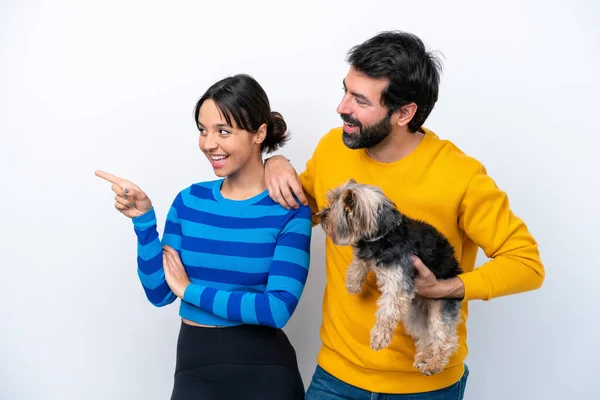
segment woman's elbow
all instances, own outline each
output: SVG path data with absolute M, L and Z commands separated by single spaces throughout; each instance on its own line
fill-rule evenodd
M 160 308 L 170 304 L 174 301 L 176 297 L 173 293 L 169 291 L 168 293 L 160 295 L 156 292 L 146 290 L 146 296 L 147 300 L 155 307 Z

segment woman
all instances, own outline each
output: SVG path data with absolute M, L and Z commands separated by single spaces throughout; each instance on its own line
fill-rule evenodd
M 194 184 L 178 193 L 168 213 L 161 244 L 158 236 L 156 216 L 150 199 L 139 187 L 129 181 L 98 170 L 96 175 L 113 183 L 117 210 L 132 220 L 138 242 L 138 274 L 149 302 L 158 307 L 172 303 L 177 298 L 181 299 L 179 313 L 182 319 L 178 341 L 176 367 L 172 400 L 197 399 L 304 399 L 304 389 L 297 365 L 295 351 L 281 328 L 287 323 L 300 299 L 308 273 L 311 230 L 311 212 L 309 207 L 287 210 L 270 199 L 265 183 L 262 154 L 274 151 L 288 139 L 286 123 L 280 114 L 272 111 L 266 93 L 251 76 L 237 75 L 217 82 L 197 102 L 194 115 L 200 133 L 199 146 L 220 179 Z

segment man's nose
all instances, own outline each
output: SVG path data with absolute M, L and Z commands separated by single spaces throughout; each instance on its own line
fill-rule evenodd
M 339 114 L 350 114 L 353 112 L 350 108 L 350 103 L 349 99 L 350 99 L 348 95 L 344 95 L 336 110 Z

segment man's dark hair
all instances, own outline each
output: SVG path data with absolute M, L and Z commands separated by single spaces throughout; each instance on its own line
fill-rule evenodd
M 361 44 L 354 47 L 349 51 L 347 61 L 357 70 L 372 78 L 389 78 L 389 85 L 383 91 L 380 102 L 389 109 L 389 114 L 403 106 L 413 102 L 417 105 L 417 110 L 408 125 L 409 131 L 414 133 L 422 126 L 434 107 L 438 97 L 438 93 L 441 69 L 441 63 L 431 52 L 427 51 L 421 39 L 413 34 L 395 31 L 382 32 Z

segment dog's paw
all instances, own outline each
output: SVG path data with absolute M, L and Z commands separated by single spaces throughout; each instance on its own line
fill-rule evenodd
M 420 352 L 416 354 L 415 354 L 413 366 L 418 369 L 420 369 L 420 366 L 426 363 L 426 357 L 424 352 Z
M 444 367 L 447 362 L 443 362 L 438 355 L 435 355 L 427 360 L 425 357 L 420 357 L 415 356 L 415 361 L 414 365 L 422 374 L 426 376 L 430 376 L 438 373 L 442 371 Z
M 359 264 L 353 262 L 349 267 L 346 277 L 345 281 L 345 285 L 348 292 L 352 295 L 359 294 L 362 290 L 365 278 L 363 267 Z
M 438 373 L 442 371 L 444 369 L 438 368 L 433 368 L 428 365 L 424 365 L 418 369 L 424 376 L 431 376 Z
M 370 341 L 370 345 L 371 349 L 376 351 L 387 347 L 390 345 L 392 338 L 392 332 L 394 331 L 383 329 L 379 329 L 375 327 L 371 330 Z
M 351 281 L 347 280 L 346 283 L 346 288 L 349 294 L 354 295 L 358 294 L 362 292 L 363 285 L 362 282 Z

